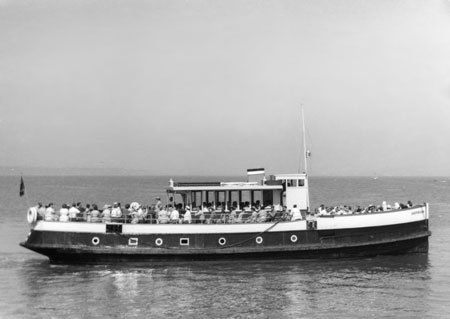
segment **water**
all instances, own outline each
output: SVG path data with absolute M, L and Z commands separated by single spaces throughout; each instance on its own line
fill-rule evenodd
M 156 195 L 165 196 L 164 188 L 168 185 L 168 177 L 60 177 L 37 176 L 25 177 L 27 198 L 18 197 L 20 177 L 15 176 L 2 176 L 0 183 L 0 318 L 58 318 L 65 317 L 98 318 L 148 317 L 155 318 L 298 318 L 351 317 L 442 318 L 450 314 L 450 178 L 381 178 L 377 180 L 366 178 L 310 178 L 312 206 L 341 204 L 360 205 L 378 204 L 385 200 L 391 203 L 411 200 L 415 203 L 430 202 L 430 226 L 433 233 L 428 254 L 396 256 L 381 256 L 373 258 L 324 260 L 219 262 L 130 263 L 91 265 L 50 265 L 47 259 L 18 246 L 28 232 L 25 213 L 28 206 L 39 201 L 46 203 L 53 201 L 58 207 L 64 202 L 82 201 L 102 205 L 113 201 L 151 203 Z M 232 177 L 220 180 L 237 180 Z M 189 178 L 174 178 L 185 181 Z

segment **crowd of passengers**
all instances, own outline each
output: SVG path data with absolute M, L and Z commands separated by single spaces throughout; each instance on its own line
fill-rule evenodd
M 38 220 L 66 222 L 71 221 L 80 221 L 96 223 L 101 222 L 105 223 L 116 222 L 137 224 L 142 223 L 174 224 L 185 223 L 252 223 L 278 221 L 292 221 L 305 219 L 310 220 L 322 216 L 357 214 L 363 214 L 408 208 L 413 206 L 410 200 L 407 204 L 395 203 L 393 207 L 384 202 L 379 206 L 371 205 L 365 208 L 358 207 L 354 210 L 349 206 L 326 207 L 322 204 L 313 213 L 303 216 L 299 208 L 295 204 L 291 210 L 284 206 L 267 204 L 263 206 L 258 200 L 252 204 L 245 202 L 239 205 L 235 201 L 227 211 L 225 203 L 221 202 L 216 205 L 206 202 L 192 209 L 189 205 L 185 206 L 171 202 L 165 205 L 161 202 L 160 197 L 156 197 L 156 204 L 143 206 L 136 202 L 123 206 L 117 202 L 112 205 L 105 204 L 100 210 L 97 204 L 88 204 L 84 206 L 78 202 L 71 205 L 63 204 L 59 210 L 55 210 L 53 202 L 45 206 L 40 203 L 36 206 Z
M 342 206 L 326 207 L 322 203 L 322 205 L 315 209 L 314 216 L 318 217 L 323 216 L 343 215 L 360 214 L 367 214 L 371 213 L 384 212 L 394 210 L 398 210 L 413 207 L 412 201 L 408 201 L 407 204 L 395 202 L 394 206 L 388 205 L 386 201 L 383 201 L 381 205 L 375 206 L 377 205 L 370 205 L 364 208 L 358 206 L 353 210 L 351 206 Z

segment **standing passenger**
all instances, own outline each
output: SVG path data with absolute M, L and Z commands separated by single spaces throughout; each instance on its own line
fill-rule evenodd
M 300 220 L 302 220 L 302 216 L 300 210 L 301 209 L 298 209 L 296 204 L 295 203 L 291 212 L 291 221 Z

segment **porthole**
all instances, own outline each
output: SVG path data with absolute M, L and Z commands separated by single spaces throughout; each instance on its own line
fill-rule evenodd
M 94 245 L 98 245 L 100 243 L 100 239 L 97 237 L 93 237 L 92 240 L 92 244 Z
M 138 244 L 138 238 L 129 238 L 128 245 L 131 246 L 137 246 Z
M 184 245 L 188 246 L 189 244 L 189 238 L 180 238 L 180 245 Z
M 161 238 L 157 238 L 155 241 L 155 243 L 157 246 L 161 246 L 163 244 L 163 240 Z
M 226 239 L 224 237 L 220 237 L 222 238 L 219 238 L 218 243 L 222 246 L 226 244 Z
M 290 240 L 292 240 L 290 241 L 294 243 L 297 242 L 298 239 L 296 235 L 291 235 Z
M 259 237 L 256 237 L 256 242 L 257 244 L 261 244 L 263 242 L 263 238 L 261 236 L 257 236 Z

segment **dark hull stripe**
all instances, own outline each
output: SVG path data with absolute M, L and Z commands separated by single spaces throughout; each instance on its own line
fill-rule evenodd
M 170 259 L 196 260 L 232 258 L 246 259 L 275 258 L 306 258 L 366 256 L 407 252 L 428 252 L 428 238 L 431 234 L 428 230 L 428 221 L 421 221 L 405 224 L 355 229 L 325 230 L 321 231 L 313 230 L 290 232 L 282 232 L 266 233 L 260 236 L 263 242 L 257 243 L 255 233 L 223 234 L 159 234 L 126 236 L 116 233 L 98 234 L 33 231 L 27 241 L 20 245 L 47 256 L 53 261 L 84 261 L 137 260 Z M 189 245 L 180 245 L 180 237 L 189 240 Z M 138 242 L 137 246 L 129 246 L 130 238 Z M 222 237 L 226 239 L 226 245 L 220 245 L 218 240 Z M 155 241 L 159 238 L 163 240 L 162 246 L 156 246 Z M 95 236 L 100 241 L 95 245 L 92 241 Z M 297 237 L 296 241 L 292 241 L 293 236 Z

